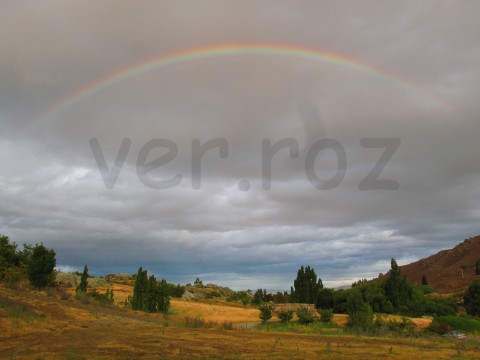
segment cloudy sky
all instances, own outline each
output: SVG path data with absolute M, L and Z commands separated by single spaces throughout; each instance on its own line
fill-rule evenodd
M 477 1 L 139 1 L 4 1 L 0 5 L 0 232 L 20 244 L 42 242 L 57 251 L 57 264 L 63 269 L 81 269 L 86 262 L 93 273 L 135 272 L 140 264 L 170 282 L 191 283 L 196 277 L 238 289 L 289 289 L 300 265 L 311 265 L 328 286 L 339 286 L 388 271 L 391 256 L 403 264 L 429 255 L 480 233 L 480 144 L 480 6 Z

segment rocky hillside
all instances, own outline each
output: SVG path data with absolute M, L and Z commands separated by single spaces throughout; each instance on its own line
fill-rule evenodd
M 468 239 L 451 249 L 441 251 L 429 257 L 407 265 L 401 266 L 401 269 L 411 283 L 420 284 L 424 274 L 434 290 L 440 293 L 452 293 L 463 292 L 473 280 L 480 279 L 480 275 L 475 275 L 475 264 L 480 257 L 480 236 L 476 236 Z

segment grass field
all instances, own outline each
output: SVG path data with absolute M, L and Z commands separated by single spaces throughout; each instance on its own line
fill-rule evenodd
M 215 359 L 439 359 L 480 359 L 480 339 L 471 335 L 467 342 L 437 337 L 421 338 L 370 337 L 346 334 L 338 327 L 325 327 L 314 325 L 310 328 L 295 324 L 286 326 L 278 323 L 247 329 L 227 325 L 258 321 L 258 310 L 235 304 L 218 301 L 209 303 L 186 302 L 179 300 L 172 301 L 172 311 L 168 317 L 125 310 L 115 307 L 80 303 L 72 297 L 62 301 L 62 293 L 58 291 L 17 291 L 1 287 L 0 292 L 0 359 Z M 345 317 L 337 314 L 336 322 L 341 323 L 345 321 Z M 122 288 L 127 293 L 128 287 Z

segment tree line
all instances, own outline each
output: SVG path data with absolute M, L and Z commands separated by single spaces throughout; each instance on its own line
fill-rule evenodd
M 409 283 L 395 260 L 391 258 L 391 268 L 385 279 L 370 282 L 365 279 L 353 283 L 351 288 L 336 290 L 323 287 L 323 283 L 317 276 L 312 268 L 303 266 L 298 270 L 296 278 L 288 296 L 290 303 L 314 304 L 320 316 L 320 321 L 329 322 L 335 312 L 349 315 L 349 327 L 359 329 L 369 330 L 397 326 L 401 329 L 413 329 L 413 324 L 405 316 L 419 317 L 425 315 L 430 315 L 437 319 L 457 319 L 457 302 L 455 298 L 442 298 L 427 296 L 434 291 L 428 284 L 426 277 L 422 277 L 422 285 L 413 285 Z M 259 306 L 260 318 L 264 324 L 272 317 L 275 300 L 272 294 L 268 294 L 265 290 L 258 289 L 254 296 L 253 303 Z M 473 282 L 468 288 L 463 297 L 467 314 L 474 316 L 480 316 L 480 279 Z M 299 323 L 306 324 L 314 321 L 314 315 L 306 306 L 301 306 L 296 311 Z M 404 315 L 402 322 L 397 324 L 390 323 L 385 324 L 380 313 Z M 277 317 L 283 322 L 288 322 L 292 319 L 293 310 L 277 310 Z

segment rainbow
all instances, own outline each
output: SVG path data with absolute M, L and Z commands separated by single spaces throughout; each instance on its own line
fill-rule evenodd
M 97 93 L 122 82 L 161 69 L 174 65 L 220 57 L 251 56 L 278 56 L 296 59 L 314 61 L 364 72 L 374 76 L 378 76 L 394 82 L 409 90 L 412 90 L 433 100 L 452 112 L 458 111 L 454 105 L 441 95 L 426 88 L 400 75 L 351 57 L 339 53 L 314 49 L 292 45 L 278 44 L 252 44 L 231 43 L 199 47 L 157 55 L 119 69 L 96 79 L 65 96 L 57 101 L 42 114 L 30 121 L 24 129 L 26 133 L 44 121 L 52 121 L 61 113 Z

